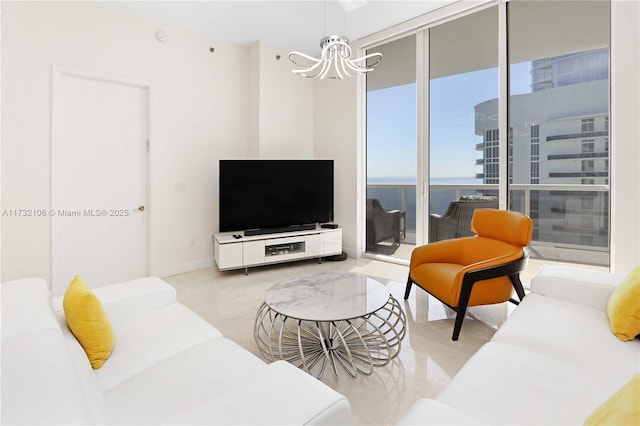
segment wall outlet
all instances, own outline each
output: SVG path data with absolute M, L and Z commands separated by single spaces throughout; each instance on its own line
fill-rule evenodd
M 192 238 L 191 241 L 191 247 L 196 247 L 197 243 L 196 239 L 194 238 Z

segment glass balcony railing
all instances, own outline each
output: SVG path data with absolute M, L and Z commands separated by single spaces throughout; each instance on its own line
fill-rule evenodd
M 534 233 L 531 245 L 532 258 L 540 257 L 549 260 L 565 261 L 606 266 L 609 264 L 608 248 L 609 240 L 609 189 L 607 185 L 510 184 L 509 188 L 510 192 L 510 209 L 520 211 L 534 220 Z M 416 245 L 416 186 L 411 184 L 369 184 L 367 188 L 367 198 L 379 198 L 385 209 L 390 210 L 397 209 L 406 211 L 406 228 L 407 234 L 402 244 Z M 457 200 L 464 195 L 498 195 L 498 185 L 470 184 L 438 184 L 429 186 L 430 213 L 443 214 L 451 201 Z

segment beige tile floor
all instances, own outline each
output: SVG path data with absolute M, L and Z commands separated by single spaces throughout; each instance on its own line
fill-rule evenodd
M 228 338 L 260 357 L 253 336 L 255 314 L 263 300 L 265 289 L 281 280 L 300 275 L 321 272 L 355 272 L 377 277 L 402 304 L 407 314 L 408 328 L 399 356 L 385 367 L 376 368 L 370 376 L 351 377 L 343 373 L 338 377 L 325 373 L 324 382 L 348 398 L 352 407 L 354 425 L 393 425 L 417 398 L 437 396 L 466 361 L 493 336 L 495 329 L 505 318 L 509 309 L 506 304 L 472 309 L 472 315 L 482 320 L 466 318 L 460 338 L 457 342 L 451 341 L 454 314 L 423 291 L 412 290 L 409 301 L 402 300 L 408 267 L 366 259 L 349 259 L 341 262 L 327 262 L 307 261 L 253 268 L 246 277 L 242 271 L 219 272 L 215 267 L 170 277 L 165 279 L 177 288 L 179 301 L 192 309 L 216 327 Z

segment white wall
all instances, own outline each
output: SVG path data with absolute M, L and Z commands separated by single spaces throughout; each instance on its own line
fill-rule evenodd
M 612 175 L 611 179 L 612 271 L 625 274 L 640 263 L 640 120 L 640 45 L 640 2 L 617 0 L 612 2 L 612 33 L 611 64 L 612 68 L 611 83 L 612 88 L 611 105 L 611 131 L 612 135 L 611 152 L 611 163 Z
M 352 257 L 359 257 L 362 253 L 358 239 L 358 223 L 359 209 L 363 202 L 359 197 L 358 184 L 358 175 L 361 171 L 363 159 L 359 153 L 357 139 L 357 79 L 353 78 L 342 80 L 315 80 L 314 95 L 314 158 L 334 159 L 334 222 L 339 224 L 343 229 L 343 249 Z
M 249 148 L 248 157 L 255 159 L 260 158 L 260 69 L 261 47 L 259 42 L 255 42 L 249 49 L 249 115 L 248 119 L 249 139 Z
M 250 103 L 251 153 L 263 159 L 296 159 L 313 158 L 314 134 L 314 90 L 313 81 L 298 76 L 291 72 L 292 65 L 288 58 L 289 50 L 259 41 L 250 47 L 250 82 L 251 86 Z
M 211 235 L 218 227 L 217 159 L 245 157 L 248 151 L 248 129 L 246 125 L 249 110 L 248 65 L 248 49 L 133 16 L 119 10 L 91 2 L 2 2 L 2 209 L 48 209 L 50 205 L 51 81 L 52 64 L 121 75 L 151 82 L 151 196 L 152 274 L 166 275 L 213 265 Z M 51 233 L 49 218 L 2 217 L 2 281 L 32 275 L 50 279 Z M 154 34 L 160 29 L 165 31 L 170 39 L 165 43 L 158 42 Z M 185 184 L 185 192 L 176 192 L 176 183 Z M 196 247 L 190 247 L 192 238 L 196 238 Z M 209 51 L 210 46 L 215 47 L 215 54 Z

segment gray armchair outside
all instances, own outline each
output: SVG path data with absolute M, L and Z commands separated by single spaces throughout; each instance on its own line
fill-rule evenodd
M 366 250 L 370 252 L 376 252 L 376 244 L 384 241 L 391 240 L 394 246 L 399 246 L 401 241 L 406 237 L 406 212 L 399 210 L 385 210 L 378 199 L 368 197 L 366 207 Z
M 497 197 L 491 196 L 463 196 L 457 201 L 451 202 L 446 212 L 442 215 L 434 214 L 430 214 L 429 221 L 429 242 L 434 242 L 443 240 L 468 236 L 473 236 L 474 234 L 471 230 L 471 220 L 476 209 L 483 208 L 498 208 L 498 201 Z

